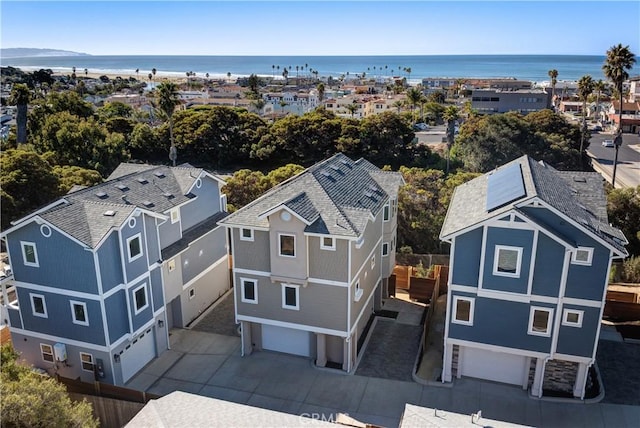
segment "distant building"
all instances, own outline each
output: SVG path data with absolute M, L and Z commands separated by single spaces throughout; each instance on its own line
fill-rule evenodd
M 524 89 L 514 90 L 492 89 L 474 89 L 472 92 L 472 108 L 482 114 L 488 114 L 503 113 L 511 111 L 516 111 L 523 114 L 550 108 L 550 96 L 546 91 L 539 89 Z

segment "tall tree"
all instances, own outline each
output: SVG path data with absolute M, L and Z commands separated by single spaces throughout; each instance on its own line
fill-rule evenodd
M 422 97 L 422 91 L 418 88 L 412 87 L 407 90 L 406 95 L 408 103 L 412 106 L 412 114 L 414 122 L 415 122 L 415 109 L 417 105 L 420 101 Z
M 599 117 L 600 105 L 600 99 L 602 94 L 606 88 L 606 83 L 602 80 L 600 79 L 594 83 L 594 90 L 596 93 L 596 102 L 595 115 L 595 119 L 599 121 L 600 115 Z
M 443 115 L 443 119 L 447 125 L 446 131 L 447 145 L 447 155 L 446 174 L 448 175 L 449 171 L 450 157 L 450 151 L 452 146 L 454 142 L 455 132 L 455 125 L 456 121 L 459 117 L 459 109 L 454 105 L 452 105 L 447 107 L 444 111 Z
M 556 69 L 552 69 L 548 71 L 548 75 L 551 79 L 552 93 L 552 100 L 554 108 L 555 110 L 555 102 L 556 104 L 555 97 L 555 90 L 557 82 L 558 72 Z
M 588 129 L 586 119 L 587 111 L 587 100 L 589 95 L 593 92 L 594 84 L 592 77 L 589 75 L 584 75 L 579 79 L 578 84 L 578 93 L 579 97 L 582 101 L 582 129 L 581 142 L 580 149 L 581 157 L 584 149 L 585 142 L 588 138 Z
M 615 188 L 615 181 L 617 166 L 617 160 L 619 147 L 622 142 L 623 118 L 622 120 L 623 97 L 623 82 L 629 78 L 628 70 L 631 70 L 636 61 L 635 55 L 630 51 L 629 46 L 623 47 L 621 43 L 610 48 L 606 53 L 606 59 L 602 68 L 606 78 L 612 82 L 617 90 L 619 98 L 619 119 L 617 137 L 615 140 L 615 154 L 612 184 Z
M 358 105 L 355 103 L 351 103 L 345 105 L 346 110 L 350 112 L 352 118 L 354 118 L 355 113 L 358 109 Z
M 317 85 L 318 97 L 318 101 L 319 105 L 322 105 L 322 102 L 324 98 L 325 88 L 324 82 L 323 84 L 322 82 Z
M 30 91 L 26 84 L 22 84 L 18 83 L 13 85 L 10 96 L 10 104 L 17 106 L 17 114 L 16 118 L 17 132 L 17 138 L 16 140 L 18 144 L 25 144 L 27 141 L 27 118 L 28 104 L 30 100 Z
M 170 157 L 175 167 L 176 161 L 176 150 L 173 133 L 173 114 L 177 105 L 179 104 L 179 101 L 176 84 L 165 79 L 157 88 L 158 90 L 157 100 L 159 109 L 160 109 L 167 119 L 169 123 L 170 139 Z

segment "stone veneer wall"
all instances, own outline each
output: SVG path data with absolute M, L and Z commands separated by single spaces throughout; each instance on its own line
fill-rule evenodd
M 560 360 L 549 360 L 546 365 L 545 369 L 543 385 L 543 389 L 567 392 L 572 393 L 575 382 L 579 363 Z
M 452 366 L 451 370 L 452 378 L 456 378 L 457 376 L 458 369 L 459 353 L 459 345 L 453 345 L 452 356 Z

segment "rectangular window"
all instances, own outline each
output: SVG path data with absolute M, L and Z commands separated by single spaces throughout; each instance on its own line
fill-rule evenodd
M 141 234 L 137 234 L 127 239 L 127 245 L 129 262 L 132 262 L 142 256 Z
M 135 309 L 135 313 L 136 315 L 148 307 L 148 303 L 146 287 L 146 283 L 135 289 L 133 293 L 134 297 Z
M 241 231 L 240 239 L 244 241 L 254 241 L 254 233 L 253 229 L 242 228 Z
M 565 309 L 563 313 L 562 324 L 563 326 L 578 327 L 582 327 L 582 323 L 584 311 L 571 309 Z
M 171 223 L 174 224 L 180 221 L 180 213 L 179 208 L 175 208 L 170 211 Z
M 454 312 L 454 316 L 452 322 L 456 324 L 469 325 L 473 325 L 473 315 L 475 299 L 474 298 L 470 298 L 458 296 L 454 296 L 453 303 Z
M 539 307 L 532 306 L 530 310 L 530 316 L 528 334 L 549 337 L 551 334 L 551 321 L 553 314 L 553 309 L 549 308 Z
M 382 256 L 387 256 L 389 253 L 389 243 L 385 242 L 382 245 Z
M 335 239 L 332 237 L 322 237 L 321 240 L 320 248 L 324 250 L 334 250 L 336 249 L 335 244 Z
M 371 269 L 374 269 L 376 262 L 375 252 L 374 255 L 372 255 L 370 262 L 371 265 Z
M 82 369 L 85 371 L 94 372 L 94 366 L 93 357 L 91 354 L 80 352 L 80 356 L 82 365 Z
M 496 245 L 495 249 L 494 260 L 493 275 L 518 278 L 520 276 L 520 272 L 522 255 L 522 247 L 515 247 Z
M 363 294 L 363 290 L 360 288 L 360 284 L 359 279 L 355 284 L 355 294 L 354 299 L 357 303 L 360 300 Z
M 577 251 L 572 252 L 572 259 L 571 263 L 579 265 L 591 266 L 592 262 L 593 252 L 593 248 L 587 247 L 578 247 Z
M 39 265 L 37 253 L 36 244 L 32 242 L 21 241 L 21 245 L 24 265 L 29 266 L 35 267 L 39 267 Z
M 30 297 L 33 317 L 34 316 L 45 318 L 48 318 L 46 303 L 44 295 L 29 293 Z
M 279 255 L 287 257 L 295 257 L 295 236 L 293 235 L 279 234 Z
M 84 302 L 74 301 L 70 301 L 71 310 L 73 323 L 76 324 L 87 326 L 89 325 L 89 320 L 88 322 L 86 303 Z
M 282 284 L 282 308 L 288 309 L 299 310 L 299 285 Z
M 47 362 L 54 362 L 54 357 L 53 348 L 51 345 L 45 344 L 40 344 L 42 359 Z
M 384 205 L 383 210 L 383 221 L 389 221 L 390 217 L 390 209 L 389 202 L 388 202 Z
M 195 288 L 193 288 L 189 290 L 189 298 L 190 300 L 194 298 L 196 293 L 195 292 Z
M 257 280 L 241 278 L 241 301 L 247 303 L 258 304 L 257 287 Z
M 227 212 L 227 196 L 224 194 L 223 193 L 220 197 L 220 201 L 221 211 L 226 212 Z

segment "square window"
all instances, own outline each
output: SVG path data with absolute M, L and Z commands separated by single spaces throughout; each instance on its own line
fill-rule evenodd
M 170 211 L 171 223 L 174 224 L 180 221 L 180 213 L 179 208 L 175 208 Z
M 45 318 L 48 318 L 46 303 L 44 295 L 34 294 L 30 293 L 30 297 L 33 317 L 34 316 Z
M 354 299 L 357 303 L 360 300 L 363 294 L 363 290 L 360 287 L 360 282 L 358 281 L 356 281 L 355 286 L 355 294 Z
M 320 248 L 324 250 L 335 250 L 335 239 L 332 237 L 322 237 L 321 239 L 321 243 Z
M 134 290 L 133 295 L 134 293 L 135 311 L 135 315 L 147 308 L 148 304 L 147 294 L 146 287 L 145 283 Z
M 389 243 L 386 243 L 386 242 L 382 244 L 382 256 L 387 256 L 389 253 Z
M 457 324 L 468 325 L 473 325 L 473 315 L 475 299 L 458 296 L 454 296 L 453 304 L 454 308 L 454 316 L 452 322 Z
M 257 290 L 257 280 L 241 278 L 241 292 L 242 294 L 241 298 L 242 302 L 256 304 L 258 303 Z
M 244 241 L 254 241 L 254 236 L 253 229 L 242 228 L 241 231 L 240 239 Z
M 383 210 L 383 221 L 389 221 L 390 217 L 390 206 L 388 201 L 387 204 L 384 205 Z
M 129 263 L 141 257 L 142 255 L 141 234 L 137 234 L 127 239 L 127 244 Z
M 572 264 L 591 266 L 592 262 L 593 252 L 593 248 L 587 247 L 578 247 L 577 250 L 572 253 Z
M 47 362 L 54 362 L 54 357 L 53 348 L 51 345 L 45 344 L 40 344 L 42 359 Z
M 73 323 L 76 324 L 88 326 L 89 322 L 87 316 L 87 310 L 85 302 L 74 301 L 70 301 L 71 308 L 72 318 Z
M 91 354 L 80 352 L 81 361 L 82 365 L 82 369 L 85 371 L 93 372 L 94 370 L 94 366 L 93 357 Z
M 549 337 L 551 334 L 551 320 L 553 313 L 553 309 L 549 308 L 539 307 L 531 307 L 530 314 L 529 327 L 528 334 Z
M 37 253 L 36 244 L 32 242 L 21 241 L 21 245 L 24 265 L 29 266 L 35 267 L 39 267 L 38 257 Z
M 494 260 L 493 274 L 499 276 L 515 277 L 516 278 L 520 276 L 520 272 L 522 255 L 522 248 L 496 245 L 495 249 Z
M 282 284 L 282 308 L 288 309 L 299 310 L 299 285 Z
M 189 299 L 193 299 L 195 296 L 195 289 L 193 288 L 189 290 Z
M 584 311 L 571 309 L 565 309 L 563 315 L 562 326 L 578 327 L 582 327 L 582 323 Z
M 280 256 L 291 257 L 295 257 L 295 236 L 291 235 L 279 234 L 279 252 Z

